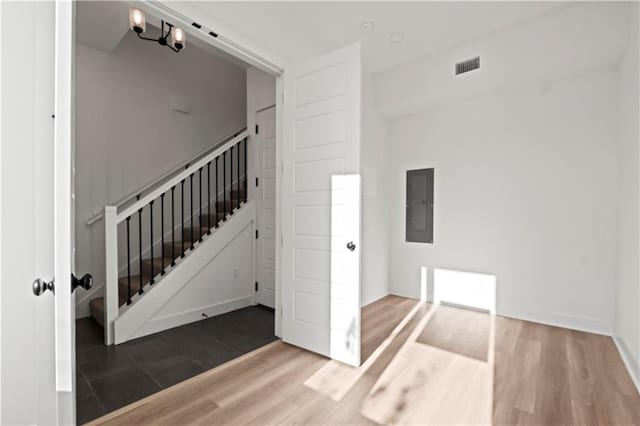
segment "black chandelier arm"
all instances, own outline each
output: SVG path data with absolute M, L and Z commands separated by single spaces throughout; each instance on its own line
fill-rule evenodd
M 177 53 L 181 51 L 180 50 L 175 48 L 170 44 L 169 43 L 165 46 L 168 47 L 172 50 Z
M 168 34 L 164 35 L 164 27 L 165 23 L 166 22 L 162 21 L 162 34 L 164 39 L 167 40 L 170 35 L 171 35 L 171 31 L 173 27 L 173 25 L 169 23 L 166 23 L 166 24 L 168 28 L 167 33 Z
M 156 38 L 151 38 L 142 36 L 140 33 L 137 33 L 138 37 L 139 38 L 143 40 L 152 41 L 156 41 L 157 43 L 158 39 Z

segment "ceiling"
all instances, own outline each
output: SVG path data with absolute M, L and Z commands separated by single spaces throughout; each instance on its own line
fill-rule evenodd
M 367 70 L 374 73 L 389 69 L 417 58 L 521 23 L 551 12 L 567 4 L 563 2 L 472 2 L 200 2 L 191 6 L 201 10 L 245 37 L 259 42 L 265 48 L 288 61 L 301 61 L 357 41 L 362 43 L 364 63 Z M 392 43 L 388 37 L 395 32 L 403 32 L 406 38 L 400 43 Z M 361 24 L 365 21 L 373 21 L 374 29 L 369 32 L 362 31 Z
M 113 53 L 124 37 L 129 31 L 129 3 L 124 1 L 77 1 L 76 6 L 76 41 L 84 45 L 108 53 Z M 247 68 L 247 64 L 215 47 L 196 38 L 187 36 L 187 49 L 199 48 L 237 66 Z M 161 20 L 148 12 L 146 16 L 147 37 L 157 36 L 160 32 Z
M 76 3 L 76 39 L 81 43 L 90 47 L 106 52 L 112 52 L 122 39 L 129 29 L 128 6 L 126 3 L 99 1 L 81 1 Z

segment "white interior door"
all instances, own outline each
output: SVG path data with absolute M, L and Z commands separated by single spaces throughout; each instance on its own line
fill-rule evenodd
M 71 157 L 70 153 L 71 115 L 71 74 L 73 22 L 72 2 L 0 2 L 1 115 L 0 190 L 2 209 L 0 221 L 1 252 L 0 261 L 1 286 L 0 333 L 1 361 L 0 424 L 70 424 L 75 422 L 74 397 L 74 326 L 70 284 L 71 262 Z M 50 282 L 55 276 L 55 294 L 49 290 L 36 297 L 33 292 L 32 283 L 36 277 Z M 21 34 L 19 43 L 15 41 L 15 34 Z
M 256 123 L 258 127 L 257 141 L 258 145 L 258 174 L 259 182 L 257 194 L 258 225 L 257 272 L 258 289 L 256 295 L 256 302 L 275 309 L 275 235 L 276 213 L 276 121 L 275 106 L 266 109 L 258 112 L 256 118 Z
M 359 275 L 345 271 L 359 271 L 360 260 L 359 243 L 359 211 L 349 227 L 337 233 L 332 222 L 332 178 L 337 175 L 359 174 L 361 83 L 360 44 L 356 44 L 286 69 L 284 76 L 284 129 L 282 185 L 282 251 L 281 297 L 282 303 L 282 336 L 284 341 L 353 365 L 360 365 L 360 288 Z M 340 207 L 343 215 L 351 217 L 354 203 L 344 203 Z M 345 252 L 346 244 L 351 241 L 356 246 L 354 251 Z M 333 183 L 347 185 L 344 181 L 339 180 Z M 339 262 L 344 269 L 335 268 Z

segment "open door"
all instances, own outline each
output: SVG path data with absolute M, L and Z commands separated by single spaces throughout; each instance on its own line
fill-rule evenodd
M 282 123 L 284 132 L 282 182 L 281 188 L 282 234 L 281 266 L 282 338 L 286 342 L 352 365 L 360 365 L 360 254 L 359 177 L 333 178 L 338 175 L 359 174 L 361 83 L 360 44 L 355 44 L 286 69 L 284 75 L 284 119 Z M 344 193 L 358 191 L 356 201 L 344 202 Z
M 73 38 L 73 3 L 65 1 L 51 2 L 0 2 L 1 107 L 0 198 L 2 205 L 0 236 L 2 244 L 0 252 L 1 289 L 0 346 L 2 350 L 0 373 L 2 384 L 0 404 L 0 424 L 75 424 L 74 395 L 74 306 L 71 287 L 71 210 L 71 132 L 71 97 Z M 19 43 L 15 39 L 15 34 L 20 34 Z

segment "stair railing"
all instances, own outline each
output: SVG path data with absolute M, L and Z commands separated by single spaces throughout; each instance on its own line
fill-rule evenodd
M 105 239 L 105 265 L 106 279 L 104 304 L 105 343 L 110 344 L 114 343 L 113 322 L 118 316 L 121 303 L 131 304 L 136 295 L 143 295 L 145 285 L 153 285 L 158 277 L 163 275 L 200 242 L 207 235 L 247 200 L 247 143 L 248 131 L 244 130 L 210 153 L 202 157 L 186 168 L 158 185 L 150 192 L 118 210 L 118 206 L 104 206 Z M 160 263 L 156 265 L 153 248 L 159 244 Z M 119 259 L 119 248 L 126 244 L 126 258 Z M 137 248 L 138 263 L 132 259 L 132 243 L 135 239 L 133 249 Z M 120 277 L 120 263 L 126 264 L 126 276 Z M 126 286 L 124 298 L 120 291 L 120 279 Z M 160 230 L 160 240 L 154 232 L 154 223 Z M 160 211 L 154 221 L 154 203 Z M 170 202 L 170 214 L 165 214 L 166 205 Z M 197 214 L 198 220 L 197 232 L 193 219 Z M 132 277 L 137 272 L 137 283 L 133 282 Z M 132 234 L 137 232 L 137 238 L 132 240 Z M 171 249 L 167 253 L 166 244 L 170 244 Z M 165 235 L 170 238 L 170 242 L 165 242 Z M 188 233 L 184 225 L 188 221 Z M 212 222 L 212 200 L 214 205 Z M 186 238 L 190 244 L 183 244 Z M 148 252 L 149 258 L 142 258 Z M 203 187 L 203 174 L 206 183 Z M 214 186 L 213 197 L 210 191 Z M 175 221 L 179 215 L 179 224 Z M 180 237 L 176 241 L 176 232 Z M 197 192 L 194 196 L 194 186 Z M 185 211 L 187 203 L 189 210 Z
M 218 148 L 222 144 L 246 130 L 246 126 L 235 131 L 220 139 L 211 146 L 201 151 L 182 163 L 143 186 L 121 198 L 121 199 L 110 204 L 122 208 L 133 202 L 148 192 L 152 191 L 157 185 L 161 184 L 200 159 L 203 158 Z M 92 215 L 85 223 L 88 227 L 102 220 L 104 213 L 103 207 L 100 211 Z

